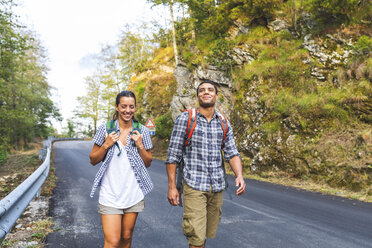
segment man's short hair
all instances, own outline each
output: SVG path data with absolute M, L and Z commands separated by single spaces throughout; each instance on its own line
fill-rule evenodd
M 217 95 L 218 92 L 217 87 L 218 84 L 215 82 L 211 80 L 207 79 L 202 79 L 199 81 L 201 81 L 196 90 L 197 95 L 198 95 L 198 91 L 201 85 L 205 83 L 208 83 L 213 85 L 215 89 Z

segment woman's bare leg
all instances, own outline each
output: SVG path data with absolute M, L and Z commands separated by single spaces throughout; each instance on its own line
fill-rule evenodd
M 123 215 L 118 214 L 116 215 L 105 215 L 101 214 L 101 218 L 104 235 L 104 241 L 105 239 L 104 248 L 119 248 L 121 244 L 121 239 L 122 223 Z
M 131 246 L 132 239 L 133 233 L 134 228 L 138 214 L 139 213 L 125 213 L 122 220 L 122 240 L 123 248 L 130 248 Z

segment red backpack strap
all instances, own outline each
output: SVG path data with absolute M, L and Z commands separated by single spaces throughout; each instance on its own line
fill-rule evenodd
M 227 120 L 222 114 L 219 114 L 219 118 L 221 122 L 221 124 L 223 131 L 224 135 L 223 133 L 223 140 L 221 148 L 223 148 L 224 147 L 226 135 L 228 131 L 228 127 Z
M 189 145 L 190 143 L 191 138 L 196 125 L 196 114 L 197 110 L 194 108 L 185 110 L 186 111 L 189 113 L 188 122 L 185 135 L 185 146 Z

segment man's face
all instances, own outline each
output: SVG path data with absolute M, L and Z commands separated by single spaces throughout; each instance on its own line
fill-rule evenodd
M 199 88 L 197 93 L 199 94 L 197 96 L 199 103 L 200 106 L 205 108 L 212 107 L 215 105 L 217 98 L 216 90 L 215 89 L 213 85 L 208 83 L 203 83 Z

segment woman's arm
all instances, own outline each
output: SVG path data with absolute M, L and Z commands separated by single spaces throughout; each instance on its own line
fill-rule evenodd
M 106 154 L 109 148 L 113 146 L 119 139 L 119 136 L 114 132 L 112 133 L 110 133 L 106 138 L 105 142 L 100 146 L 96 144 L 94 144 L 93 148 L 89 156 L 91 165 L 95 165 L 102 161 Z
M 140 155 L 142 159 L 143 160 L 145 165 L 147 168 L 150 167 L 152 160 L 152 154 L 150 149 L 148 150 L 147 151 L 143 145 L 141 146 L 143 147 L 137 147 Z

